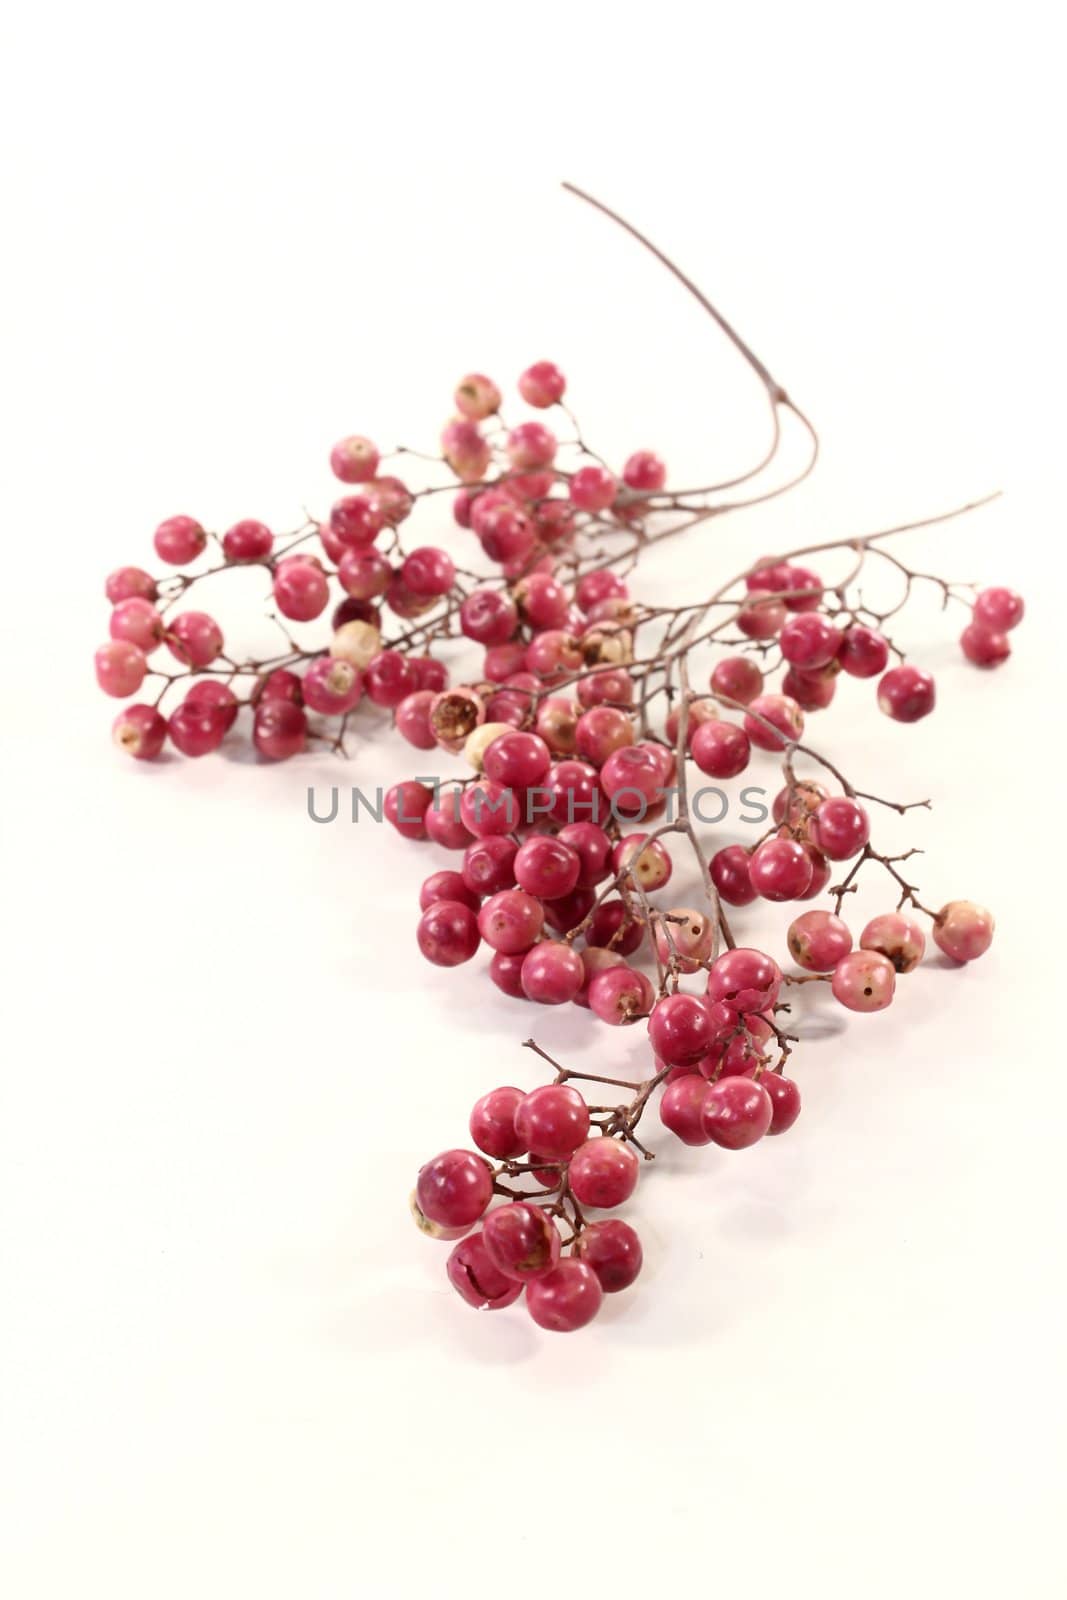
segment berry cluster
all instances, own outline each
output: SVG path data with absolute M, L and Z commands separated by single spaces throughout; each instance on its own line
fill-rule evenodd
M 696 524 L 780 493 L 811 470 L 816 437 L 807 419 L 714 307 L 697 295 L 764 385 L 774 424 L 774 447 L 738 480 L 673 490 L 659 455 L 639 449 L 616 471 L 583 440 L 558 366 L 538 360 L 518 377 L 518 397 L 539 416 L 506 423 L 498 384 L 474 372 L 458 383 L 436 457 L 401 448 L 394 454 L 435 461 L 443 481 L 411 489 L 366 436 L 346 437 L 329 455 L 344 492 L 326 517 L 279 539 L 260 521 L 243 521 L 218 536 L 185 515 L 161 523 L 153 542 L 170 578 L 124 566 L 107 579 L 111 637 L 95 656 L 100 687 L 124 699 L 157 680 L 156 698 L 128 705 L 114 722 L 115 741 L 137 759 L 153 759 L 169 743 L 194 758 L 217 749 L 246 711 L 256 751 L 269 760 L 289 758 L 317 738 L 342 752 L 355 713 L 366 705 L 389 714 L 404 741 L 453 765 L 452 778 L 399 782 L 384 796 L 383 815 L 403 838 L 449 852 L 420 888 L 417 945 L 434 966 L 458 967 L 486 948 L 490 980 L 506 995 L 539 1005 L 578 1005 L 604 1024 L 647 1029 L 650 1070 L 642 1082 L 554 1067 L 556 1080 L 534 1089 L 492 1088 L 471 1111 L 471 1149 L 449 1149 L 420 1170 L 412 1207 L 423 1231 L 454 1242 L 447 1275 L 470 1305 L 501 1309 L 520 1297 L 540 1326 L 566 1332 L 592 1320 L 604 1295 L 632 1285 L 641 1267 L 641 1243 L 628 1222 L 586 1216 L 625 1203 L 650 1152 L 636 1131 L 657 1090 L 661 1124 L 684 1143 L 737 1150 L 790 1129 L 801 1111 L 798 1084 L 783 1072 L 798 1038 L 788 1031 L 788 987 L 815 982 L 848 1011 L 882 1011 L 925 952 L 924 916 L 938 949 L 959 964 L 982 956 L 994 934 L 991 914 L 966 900 L 930 910 L 900 869 L 913 851 L 889 856 L 874 845 L 871 807 L 912 808 L 862 791 L 809 741 L 805 719 L 831 706 L 843 679 L 877 679 L 873 705 L 895 722 L 913 723 L 935 710 L 934 678 L 895 645 L 890 624 L 919 584 L 972 611 L 961 642 L 966 659 L 987 668 L 1005 660 L 1024 602 L 1006 588 L 975 590 L 908 567 L 889 541 L 943 517 L 761 558 L 706 596 L 673 607 L 641 603 L 628 580 L 647 546 Z M 234 565 L 261 569 L 286 649 L 268 659 L 237 659 L 207 612 L 173 609 L 193 584 Z M 731 781 L 771 756 L 782 782 L 762 838 L 705 852 L 701 780 Z M 785 974 L 772 953 L 737 943 L 727 914 L 756 902 L 809 904 L 825 894 L 833 907 L 796 908 L 779 952 L 801 970 Z M 866 866 L 889 877 L 897 903 L 854 934 L 841 913 Z M 782 446 L 784 420 L 798 426 L 811 445 L 807 463 L 783 483 L 761 487 Z M 415 543 L 407 528 L 442 504 L 449 497 L 457 544 Z M 673 843 L 687 852 L 701 883 L 698 905 L 672 904 Z M 869 580 L 876 569 L 897 586 L 896 598 L 873 610 Z M 331 609 L 328 636 L 305 645 L 288 626 L 317 623 Z M 625 1092 L 619 1103 L 591 1104 L 576 1082 Z M 826 578 L 821 569 L 845 558 L 848 570 Z M 441 656 L 465 652 L 459 674 Z M 174 667 L 149 664 L 166 650 Z

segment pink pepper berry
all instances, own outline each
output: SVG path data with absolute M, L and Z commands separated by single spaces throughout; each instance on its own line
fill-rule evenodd
M 586 1225 L 573 1248 L 576 1257 L 595 1272 L 604 1293 L 616 1293 L 632 1285 L 639 1275 L 643 1261 L 643 1253 L 639 1237 L 630 1225 L 618 1219 L 607 1219 Z
M 479 1310 L 502 1309 L 514 1303 L 522 1293 L 521 1284 L 507 1277 L 494 1265 L 486 1247 L 482 1233 L 477 1232 L 459 1241 L 450 1253 L 446 1266 L 447 1275 L 451 1284 L 468 1304 Z
M 515 1114 L 515 1128 L 525 1147 L 532 1155 L 551 1161 L 565 1160 L 586 1140 L 589 1127 L 589 1109 L 583 1097 L 571 1086 L 564 1084 L 547 1084 L 536 1088 L 524 1097 Z
M 787 942 L 790 953 L 796 963 L 808 972 L 830 972 L 852 948 L 852 935 L 844 921 L 830 912 L 815 910 L 804 913 L 793 921 L 787 933 Z
M 725 1149 L 737 1150 L 751 1146 L 768 1132 L 773 1118 L 773 1105 L 765 1087 L 744 1077 L 731 1075 L 720 1079 L 707 1088 L 703 1104 L 703 1125 L 711 1140 Z
M 167 727 L 165 720 L 155 707 L 143 704 L 135 704 L 124 708 L 115 719 L 112 728 L 112 736 L 116 745 L 130 755 L 139 760 L 152 760 L 161 752 L 166 737 Z
M 888 958 L 899 975 L 909 973 L 921 962 L 925 949 L 925 934 L 915 920 L 897 912 L 876 915 L 863 929 L 859 942 L 860 948 L 880 953 Z
M 549 1331 L 570 1332 L 585 1326 L 595 1318 L 601 1306 L 603 1294 L 598 1278 L 592 1268 L 576 1257 L 564 1258 L 551 1272 L 532 1280 L 527 1290 L 526 1301 L 531 1318 L 541 1327 Z
M 892 963 L 880 953 L 861 949 L 844 956 L 834 968 L 831 980 L 831 987 L 834 997 L 847 1008 L 859 1012 L 875 1012 L 886 1008 L 892 1000 L 895 987 L 895 973 Z
M 227 560 L 236 563 L 265 561 L 270 554 L 273 544 L 273 532 L 263 523 L 253 519 L 244 519 L 231 526 L 223 536 L 223 550 Z
M 330 467 L 336 477 L 342 482 L 349 484 L 368 482 L 374 478 L 378 468 L 380 458 L 378 448 L 365 436 L 352 435 L 340 440 L 330 452 Z
M 515 1130 L 515 1116 L 525 1091 L 512 1086 L 503 1086 L 490 1091 L 479 1099 L 472 1110 L 469 1124 L 471 1136 L 479 1149 L 497 1161 L 514 1159 L 525 1153 L 525 1148 Z
M 177 516 L 165 520 L 157 527 L 153 539 L 154 548 L 161 559 L 169 564 L 178 566 L 195 561 L 204 550 L 207 540 L 205 530 L 196 520 L 187 516 Z
M 469 906 L 457 901 L 435 901 L 421 916 L 417 929 L 417 941 L 421 952 L 429 961 L 438 966 L 451 967 L 464 963 L 474 956 L 480 941 L 476 916 Z
M 937 914 L 933 922 L 932 936 L 939 949 L 955 961 L 965 963 L 976 959 L 987 951 L 992 941 L 995 925 L 992 913 L 970 901 L 960 900 L 947 903 Z
M 442 1153 L 420 1168 L 416 1185 L 416 1200 L 421 1213 L 431 1221 L 447 1228 L 469 1228 L 483 1215 L 492 1197 L 492 1178 L 489 1166 L 481 1156 L 471 1151 L 453 1149 Z
M 936 700 L 935 682 L 928 672 L 909 664 L 903 664 L 888 671 L 881 677 L 878 687 L 878 704 L 880 709 L 893 720 L 905 723 L 914 723 L 933 711 Z
M 108 695 L 119 698 L 124 698 L 136 692 L 142 684 L 147 668 L 146 660 L 142 650 L 129 641 L 119 639 L 110 641 L 97 649 L 94 660 L 96 676 L 99 687 Z
M 548 408 L 561 400 L 566 388 L 566 380 L 559 368 L 551 361 L 539 361 L 534 363 L 521 374 L 518 383 L 519 394 L 526 403 L 540 409 Z
M 204 612 L 191 611 L 177 615 L 168 621 L 166 635 L 167 647 L 179 662 L 197 669 L 208 667 L 223 650 L 223 635 L 216 621 Z
M 260 755 L 272 760 L 288 759 L 306 749 L 307 727 L 306 717 L 302 708 L 290 701 L 274 697 L 261 699 L 255 710 L 253 726 L 253 742 Z

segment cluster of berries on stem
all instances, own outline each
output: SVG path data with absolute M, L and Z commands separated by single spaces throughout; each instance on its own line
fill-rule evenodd
M 416 944 L 434 966 L 460 967 L 485 949 L 491 982 L 516 1001 L 581 1007 L 600 1023 L 647 1031 L 649 1072 L 642 1081 L 570 1070 L 525 1041 L 555 1072 L 540 1088 L 492 1087 L 471 1110 L 469 1148 L 447 1149 L 420 1170 L 411 1205 L 424 1233 L 453 1242 L 447 1277 L 468 1304 L 497 1310 L 523 1300 L 535 1323 L 557 1332 L 578 1329 L 639 1275 L 643 1253 L 635 1229 L 612 1213 L 631 1197 L 651 1151 L 637 1129 L 658 1095 L 659 1123 L 684 1144 L 738 1150 L 791 1129 L 800 1112 L 788 989 L 821 982 L 834 1003 L 857 1013 L 884 1010 L 931 940 L 955 964 L 981 957 L 993 937 L 992 915 L 966 899 L 928 908 L 904 869 L 914 850 L 892 854 L 876 847 L 875 807 L 906 813 L 915 805 L 866 793 L 811 741 L 806 720 L 831 706 L 843 680 L 872 680 L 869 707 L 902 724 L 935 711 L 935 679 L 896 644 L 894 620 L 920 586 L 969 613 L 960 642 L 966 661 L 986 669 L 1005 661 L 1024 603 L 1011 590 L 956 583 L 906 564 L 894 539 L 972 508 L 760 558 L 706 595 L 672 606 L 641 603 L 630 581 L 646 548 L 713 518 L 778 496 L 811 472 L 819 445 L 810 421 L 715 307 L 643 235 L 609 212 L 681 280 L 739 352 L 767 394 L 771 442 L 744 474 L 676 490 L 659 455 L 641 447 L 617 469 L 588 445 L 567 402 L 566 376 L 552 361 L 536 361 L 518 377 L 518 396 L 537 416 L 505 422 L 502 390 L 479 372 L 458 382 L 436 456 L 404 448 L 387 457 L 364 435 L 345 437 L 329 456 L 344 491 L 328 513 L 281 538 L 256 519 L 213 535 L 191 516 L 171 516 L 156 529 L 153 546 L 169 577 L 125 566 L 107 578 L 111 636 L 95 655 L 100 688 L 122 700 L 152 690 L 118 712 L 113 738 L 134 759 L 154 760 L 168 743 L 190 758 L 217 751 L 244 713 L 262 759 L 289 759 L 317 740 L 344 754 L 367 709 L 386 714 L 407 744 L 455 764 L 452 778 L 403 780 L 384 795 L 383 816 L 402 837 L 447 852 L 420 888 Z M 210 613 L 179 607 L 191 587 L 236 566 L 260 572 L 284 647 L 261 659 L 235 655 Z M 707 849 L 705 801 L 770 755 L 782 769 L 766 832 L 751 844 Z M 779 957 L 739 941 L 730 920 L 755 901 L 792 907 Z M 865 870 L 878 873 L 891 892 L 885 910 L 856 932 L 841 915 Z M 418 544 L 406 529 L 445 497 L 459 531 L 446 543 Z M 694 904 L 673 904 L 674 847 L 684 850 L 700 887 Z M 433 462 L 442 479 L 416 488 L 383 467 Z M 801 442 L 801 465 L 781 472 L 787 434 Z M 328 637 L 296 634 L 329 616 Z M 875 607 L 879 572 L 894 591 Z M 462 676 L 450 664 L 457 649 L 468 654 Z

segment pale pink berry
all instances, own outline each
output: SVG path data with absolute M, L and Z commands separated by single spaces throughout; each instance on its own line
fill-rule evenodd
M 379 598 L 385 593 L 394 574 L 390 563 L 382 553 L 373 548 L 344 548 L 338 561 L 337 575 L 341 586 L 349 596 L 364 600 L 373 600 Z
M 532 421 L 519 424 L 508 434 L 507 451 L 512 468 L 523 471 L 548 467 L 553 462 L 557 448 L 556 436 L 544 424 Z
M 343 715 L 355 707 L 362 696 L 363 682 L 361 675 L 349 662 L 327 656 L 315 659 L 303 677 L 303 698 L 309 709 L 324 715 Z
M 152 760 L 160 753 L 166 737 L 167 727 L 165 720 L 155 707 L 144 704 L 134 704 L 123 709 L 116 718 L 112 727 L 112 737 L 117 746 L 136 759 Z
M 158 591 L 155 579 L 142 569 L 132 566 L 126 566 L 116 570 L 108 576 L 105 586 L 106 597 L 113 605 L 132 598 L 139 598 L 148 601 L 155 601 Z
M 886 1008 L 892 1000 L 895 987 L 895 972 L 890 960 L 878 952 L 860 949 L 845 956 L 839 961 L 832 974 L 831 987 L 835 998 L 848 1009 L 860 1012 L 875 1012 Z
M 566 380 L 559 368 L 551 361 L 539 361 L 534 363 L 520 375 L 517 387 L 522 398 L 527 404 L 540 409 L 548 408 L 561 400 L 566 388 Z
M 913 970 L 922 959 L 925 949 L 925 935 L 918 923 L 898 911 L 875 916 L 864 928 L 859 941 L 860 948 L 875 951 L 884 955 L 890 960 L 898 974 L 905 974 Z
M 348 484 L 368 482 L 374 478 L 379 466 L 380 457 L 378 449 L 371 440 L 363 436 L 354 435 L 344 438 L 335 445 L 330 453 L 330 466 L 335 476 L 341 481 Z
M 447 424 L 441 434 L 441 447 L 444 458 L 456 476 L 464 483 L 474 483 L 484 478 L 492 458 L 491 447 L 480 431 L 476 423 L 466 418 L 457 418 Z
M 95 669 L 98 685 L 108 695 L 119 698 L 124 698 L 135 693 L 143 681 L 147 668 L 147 664 L 144 653 L 137 645 L 118 638 L 100 646 L 95 653 Z
M 140 597 L 132 597 L 115 604 L 109 619 L 109 630 L 112 638 L 126 641 L 135 645 L 146 654 L 150 654 L 163 640 L 164 624 L 159 612 L 148 600 Z
M 458 411 L 466 418 L 476 421 L 484 420 L 494 414 L 499 408 L 502 398 L 500 390 L 494 382 L 483 374 L 471 373 L 461 379 L 454 392 L 454 402 Z
M 787 935 L 787 944 L 791 955 L 796 963 L 808 972 L 830 972 L 852 948 L 852 934 L 842 919 L 827 911 L 814 910 L 802 914 L 791 923 Z
M 767 694 L 759 696 L 751 702 L 744 720 L 744 729 L 752 743 L 765 750 L 780 752 L 788 743 L 801 739 L 804 728 L 804 718 L 801 709 L 793 699 L 784 695 Z
M 615 500 L 618 490 L 617 479 L 605 468 L 595 463 L 577 469 L 570 480 L 569 493 L 572 502 L 579 510 L 594 513 L 607 509 Z
M 965 963 L 976 959 L 986 952 L 991 944 L 995 927 L 994 917 L 987 909 L 969 901 L 961 900 L 947 903 L 937 914 L 933 923 L 932 936 L 939 949 L 955 961 Z
M 648 894 L 663 887 L 670 879 L 673 868 L 672 858 L 661 840 L 649 840 L 645 832 L 621 836 L 612 853 L 612 868 L 616 876 L 624 871 Z
M 686 907 L 675 907 L 666 912 L 653 914 L 652 929 L 658 955 L 665 966 L 671 961 L 679 972 L 690 973 L 697 971 L 709 958 L 714 940 L 714 924 L 702 911 Z

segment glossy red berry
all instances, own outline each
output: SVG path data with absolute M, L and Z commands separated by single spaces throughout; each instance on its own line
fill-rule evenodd
M 931 674 L 910 664 L 904 664 L 888 670 L 878 682 L 878 705 L 883 712 L 894 720 L 905 723 L 913 723 L 928 715 L 934 708 L 936 700 L 935 682 Z
M 775 837 L 764 841 L 754 851 L 748 863 L 749 877 L 752 888 L 765 899 L 778 902 L 801 898 L 810 888 L 813 872 L 811 859 L 803 845 L 791 839 Z
M 514 1159 L 525 1153 L 525 1148 L 515 1129 L 515 1116 L 525 1092 L 509 1085 L 490 1090 L 477 1101 L 471 1113 L 469 1126 L 472 1139 L 481 1151 L 498 1161 Z
M 480 896 L 468 887 L 460 873 L 449 870 L 441 870 L 430 875 L 421 886 L 419 900 L 420 909 L 424 911 L 437 902 L 443 900 L 457 901 L 470 907 L 476 913 L 480 907 Z
M 690 746 L 694 762 L 707 775 L 721 780 L 737 776 L 747 767 L 751 752 L 749 737 L 740 726 L 721 720 L 711 720 L 699 724 L 693 731 Z
M 516 1133 L 531 1154 L 549 1161 L 565 1160 L 586 1140 L 589 1128 L 589 1112 L 587 1104 L 578 1091 L 566 1084 L 547 1084 L 536 1088 L 524 1097 L 515 1114 Z
M 698 1074 L 678 1077 L 665 1086 L 660 1104 L 660 1118 L 664 1125 L 684 1143 L 691 1146 L 702 1146 L 711 1142 L 711 1137 L 704 1124 L 704 1104 L 709 1087 L 704 1078 Z
M 490 947 L 505 954 L 514 955 L 527 951 L 540 936 L 544 922 L 544 912 L 539 900 L 519 889 L 501 891 L 486 901 L 478 915 L 478 926 L 481 936 Z
M 768 1135 L 777 1135 L 783 1133 L 793 1126 L 799 1116 L 801 1108 L 801 1098 L 799 1089 L 795 1081 L 776 1073 L 767 1073 L 759 1080 L 771 1100 L 772 1110 L 771 1123 L 767 1130 Z
M 530 1283 L 526 1296 L 527 1309 L 535 1323 L 549 1331 L 570 1332 L 585 1326 L 595 1318 L 601 1306 L 603 1293 L 598 1277 L 591 1267 L 574 1256 L 562 1259 L 553 1270 Z
M 594 513 L 607 509 L 614 502 L 618 489 L 617 481 L 607 469 L 594 463 L 578 469 L 571 478 L 569 492 L 571 501 L 581 510 Z
M 863 625 L 855 624 L 845 629 L 838 652 L 838 659 L 843 670 L 851 676 L 862 679 L 880 675 L 888 665 L 889 651 L 888 643 L 879 632 Z
M 750 875 L 750 853 L 740 845 L 730 845 L 718 850 L 711 858 L 710 869 L 713 883 L 721 898 L 732 906 L 742 906 L 752 903 L 757 897 L 757 891 L 752 885 Z
M 568 1170 L 570 1187 L 579 1204 L 604 1209 L 612 1208 L 625 1202 L 633 1193 L 639 1177 L 640 1161 L 632 1145 L 615 1138 L 598 1135 L 582 1144 L 572 1155 Z
M 779 644 L 784 660 L 803 671 L 810 672 L 826 665 L 836 657 L 841 646 L 843 633 L 824 616 L 816 612 L 802 612 L 789 618 L 782 628 L 779 638 Z
M 731 1075 L 720 1079 L 706 1088 L 702 1116 L 705 1130 L 713 1142 L 724 1148 L 735 1150 L 749 1147 L 765 1135 L 771 1126 L 773 1111 L 772 1100 L 763 1085 L 742 1076 Z
M 418 596 L 436 598 L 447 594 L 455 582 L 455 566 L 447 552 L 439 547 L 425 546 L 413 550 L 406 558 L 401 569 L 402 578 L 408 589 Z
M 413 779 L 394 784 L 384 795 L 383 812 L 385 817 L 402 837 L 410 839 L 425 839 L 427 835 L 425 815 L 433 801 L 433 790 Z
M 274 598 L 280 612 L 291 620 L 308 621 L 318 617 L 326 608 L 329 598 L 328 583 L 322 571 L 308 560 L 294 559 L 276 569 L 273 584 Z
M 584 969 L 580 956 L 566 943 L 544 940 L 535 944 L 525 955 L 520 974 L 521 987 L 527 998 L 538 1003 L 552 1005 L 565 1004 L 575 999 L 584 982 Z
M 763 675 L 756 662 L 745 656 L 730 656 L 718 662 L 711 673 L 710 687 L 714 693 L 736 703 L 747 705 L 763 691 Z
M 643 1253 L 639 1237 L 630 1225 L 618 1219 L 608 1219 L 589 1224 L 581 1231 L 574 1249 L 575 1256 L 594 1271 L 605 1294 L 619 1292 L 635 1283 L 643 1263 Z
M 712 1042 L 712 1023 L 707 1005 L 701 997 L 683 993 L 675 993 L 658 1000 L 653 1007 L 648 1025 L 649 1037 L 654 1053 L 668 1066 L 681 1066 L 693 1064 L 707 1054 Z
M 640 450 L 631 454 L 623 466 L 622 478 L 627 487 L 638 492 L 655 492 L 661 490 L 666 483 L 667 473 L 665 463 L 651 450 Z
M 829 860 L 840 861 L 850 859 L 867 845 L 870 834 L 870 819 L 865 809 L 853 798 L 842 796 L 831 796 L 820 803 L 812 818 L 811 825 L 812 842 Z
M 307 723 L 303 709 L 289 700 L 278 698 L 261 698 L 255 709 L 253 728 L 253 742 L 258 752 L 267 759 L 278 760 L 287 759 L 303 751 L 306 747 Z
M 1008 632 L 1018 625 L 1024 616 L 1025 606 L 1022 596 L 1011 590 L 1003 587 L 992 587 L 981 591 L 977 596 L 974 607 L 974 615 L 976 623 L 997 633 Z
M 451 967 L 464 963 L 474 956 L 480 941 L 476 915 L 468 905 L 455 901 L 435 901 L 422 915 L 417 927 L 417 940 L 421 952 L 429 961 L 438 966 Z
M 654 991 L 648 976 L 623 965 L 602 967 L 591 979 L 586 992 L 589 1008 L 597 1017 L 613 1026 L 627 1025 L 650 1013 L 654 1000 Z
M 454 1149 L 442 1153 L 420 1168 L 416 1184 L 416 1200 L 420 1211 L 428 1220 L 446 1228 L 469 1228 L 484 1214 L 492 1197 L 492 1176 L 488 1165 L 482 1156 L 468 1150 Z
M 561 1241 L 557 1228 L 544 1209 L 529 1202 L 520 1201 L 506 1204 L 491 1211 L 487 1217 L 483 1233 L 486 1249 L 490 1259 L 500 1272 L 513 1281 L 530 1284 L 553 1270 L 559 1261 Z
M 515 861 L 515 877 L 520 888 L 542 900 L 548 900 L 569 894 L 577 885 L 581 863 L 577 853 L 555 836 L 536 836 L 527 840 L 518 851 Z
M 559 368 L 551 361 L 539 361 L 534 363 L 521 374 L 517 384 L 519 392 L 525 403 L 540 409 L 548 408 L 561 400 L 566 388 L 566 380 Z
M 707 986 L 707 996 L 712 1002 L 723 1001 L 739 1013 L 768 1011 L 778 999 L 781 983 L 781 971 L 771 957 L 753 948 L 739 947 L 722 953 L 711 966 Z
M 207 540 L 205 530 L 196 520 L 187 516 L 176 516 L 166 520 L 157 527 L 153 539 L 154 548 L 161 559 L 169 564 L 178 566 L 195 561 L 204 550 Z
M 270 528 L 263 523 L 253 519 L 246 519 L 233 524 L 223 537 L 223 549 L 227 560 L 236 563 L 265 561 L 272 549 L 274 536 Z
M 991 668 L 1003 663 L 1011 655 L 1011 643 L 1006 633 L 995 632 L 973 621 L 964 630 L 959 641 L 966 659 L 975 665 L 984 668 Z

